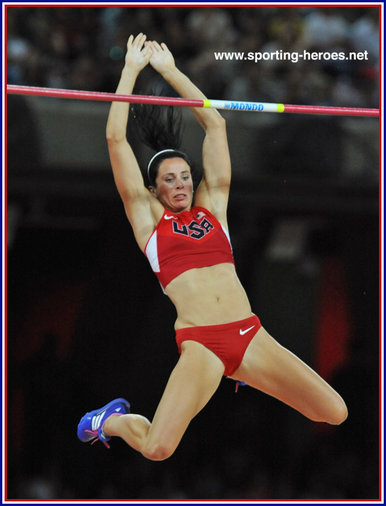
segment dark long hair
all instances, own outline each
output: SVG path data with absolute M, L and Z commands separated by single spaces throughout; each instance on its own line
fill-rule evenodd
M 131 129 L 135 128 L 135 134 L 139 139 L 143 143 L 156 152 L 164 150 L 174 150 L 161 153 L 153 158 L 147 169 L 147 174 L 149 185 L 156 186 L 156 179 L 160 163 L 166 158 L 179 157 L 185 160 L 190 167 L 193 174 L 193 168 L 190 159 L 186 153 L 180 149 L 182 141 L 183 131 L 183 125 L 181 108 L 170 106 L 162 106 L 150 104 L 131 104 Z M 156 95 L 154 89 L 146 95 Z M 172 93 L 168 90 L 167 95 L 172 97 Z M 163 89 L 163 93 L 165 96 L 165 89 Z

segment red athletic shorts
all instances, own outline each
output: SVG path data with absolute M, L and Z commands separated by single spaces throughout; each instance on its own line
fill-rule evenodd
M 224 363 L 225 367 L 224 376 L 231 376 L 240 365 L 246 350 L 250 342 L 261 327 L 260 319 L 255 315 L 246 319 L 226 324 L 181 328 L 176 331 L 176 340 L 179 351 L 181 354 L 181 343 L 187 340 L 195 341 L 200 343 L 210 350 Z

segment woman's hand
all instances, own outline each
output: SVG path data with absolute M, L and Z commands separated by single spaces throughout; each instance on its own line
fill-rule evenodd
M 125 64 L 126 66 L 139 72 L 148 64 L 152 55 L 152 49 L 150 45 L 146 41 L 146 35 L 140 33 L 134 39 L 134 35 L 130 35 L 127 44 L 127 50 L 125 58 Z
M 151 48 L 150 64 L 155 70 L 161 74 L 163 74 L 174 69 L 175 65 L 174 57 L 167 47 L 165 43 L 158 44 L 158 42 L 154 41 L 150 41 L 145 44 Z

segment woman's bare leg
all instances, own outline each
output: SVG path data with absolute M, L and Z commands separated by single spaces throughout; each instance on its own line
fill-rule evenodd
M 292 353 L 282 346 L 269 335 L 263 327 L 258 332 L 249 345 L 247 349 L 241 364 L 232 377 L 266 393 L 278 399 L 297 410 L 313 421 L 321 421 L 333 424 L 341 424 L 347 417 L 347 408 L 343 400 L 337 392 L 331 387 L 314 371 Z
M 206 405 L 220 384 L 224 370 L 224 365 L 213 353 L 202 345 L 192 341 L 185 341 L 182 345 L 182 352 L 178 362 L 171 374 L 155 414 L 152 422 L 140 415 L 132 414 L 109 417 L 104 424 L 103 431 L 107 436 L 119 436 L 123 439 L 133 448 L 152 460 L 163 460 L 169 457 L 174 452 L 193 417 Z

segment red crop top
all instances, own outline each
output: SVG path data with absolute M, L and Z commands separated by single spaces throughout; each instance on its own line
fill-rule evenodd
M 154 231 L 149 239 L 145 248 L 145 253 L 153 270 L 157 276 L 163 289 L 177 276 L 190 269 L 225 263 L 234 263 L 232 249 L 228 232 L 208 210 L 202 207 L 194 207 L 189 211 L 174 213 L 166 210 Z

